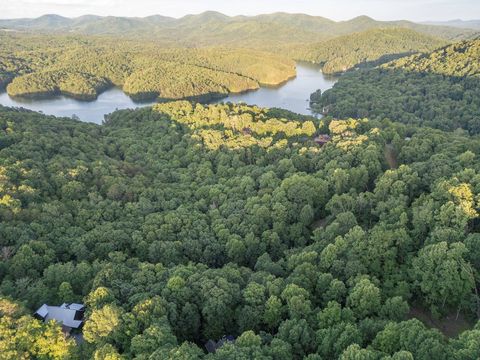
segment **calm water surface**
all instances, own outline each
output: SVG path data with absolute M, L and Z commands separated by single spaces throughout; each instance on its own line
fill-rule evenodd
M 307 115 L 314 115 L 309 108 L 309 95 L 318 89 L 326 90 L 332 87 L 337 80 L 323 75 L 317 66 L 301 63 L 297 63 L 297 77 L 276 88 L 262 88 L 258 90 L 241 94 L 232 94 L 217 102 L 244 102 L 250 105 L 257 105 L 263 107 L 277 107 L 287 109 L 294 112 Z M 89 102 L 80 101 L 65 97 L 58 97 L 46 99 L 28 100 L 12 99 L 5 93 L 0 93 L 0 105 L 15 107 L 21 107 L 51 115 L 66 117 L 76 116 L 83 121 L 101 124 L 105 115 L 119 109 L 134 108 L 151 105 L 154 103 L 136 103 L 118 88 L 113 88 L 101 94 L 97 100 Z
M 120 89 L 116 88 L 112 88 L 100 94 L 96 100 L 87 102 L 73 99 L 61 96 L 59 97 L 44 99 L 34 99 L 36 100 L 11 98 L 5 93 L 0 93 L 0 104 L 5 106 L 16 107 L 21 107 L 40 112 L 49 115 L 53 115 L 61 117 L 71 117 L 75 115 L 83 121 L 101 124 L 104 119 L 104 115 L 114 112 L 116 110 L 151 105 L 154 103 L 136 103 L 130 98 Z
M 332 88 L 338 79 L 322 74 L 319 67 L 314 65 L 303 63 L 297 63 L 297 77 L 289 81 L 280 87 L 270 88 L 262 88 L 256 91 L 239 94 L 232 94 L 218 102 L 244 102 L 250 105 L 257 105 L 261 107 L 276 107 L 286 109 L 296 113 L 307 115 L 316 115 L 309 109 L 309 101 L 310 95 L 318 89 L 324 91 Z

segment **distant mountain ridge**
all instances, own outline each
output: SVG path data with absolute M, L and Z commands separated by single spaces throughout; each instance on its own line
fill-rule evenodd
M 432 25 L 445 26 L 462 28 L 469 29 L 473 29 L 480 30 L 480 19 L 476 20 L 468 20 L 454 19 L 456 20 L 442 21 L 431 21 L 421 22 L 424 24 Z
M 322 17 L 303 14 L 277 13 L 252 16 L 236 16 L 232 17 L 213 11 L 209 11 L 195 15 L 188 15 L 178 19 L 159 15 L 155 15 L 143 18 L 133 17 L 121 17 L 86 15 L 75 18 L 68 18 L 53 14 L 46 15 L 33 19 L 12 19 L 0 20 L 0 29 L 7 29 L 28 32 L 59 33 L 57 32 L 92 35 L 102 35 L 154 37 L 165 41 L 180 42 L 187 46 L 227 44 L 233 41 L 239 41 L 241 45 L 245 43 L 254 44 L 262 44 L 266 41 L 271 44 L 280 43 L 316 42 L 329 39 L 338 36 L 379 28 L 407 28 L 428 35 L 450 40 L 467 39 L 475 37 L 478 32 L 472 29 L 465 29 L 454 26 L 441 26 L 426 24 L 420 24 L 404 20 L 396 21 L 378 21 L 367 16 L 360 16 L 347 21 L 335 21 Z

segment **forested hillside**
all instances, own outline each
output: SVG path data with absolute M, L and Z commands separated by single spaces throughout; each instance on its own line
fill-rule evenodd
M 456 43 L 442 48 L 429 54 L 418 54 L 414 56 L 404 58 L 384 66 L 385 68 L 402 69 L 409 72 L 415 72 L 441 74 L 445 76 L 460 77 L 473 77 L 480 78 L 480 40 Z
M 417 24 L 405 21 L 381 22 L 365 16 L 357 17 L 348 21 L 336 22 L 322 17 L 299 14 L 276 13 L 251 17 L 243 16 L 230 17 L 216 12 L 207 12 L 177 19 L 160 16 L 152 16 L 145 18 L 131 18 L 87 16 L 71 19 L 55 15 L 46 15 L 36 19 L 0 20 L 0 38 L 0 92 L 4 89 L 13 97 L 34 98 L 64 95 L 83 100 L 95 100 L 100 93 L 113 86 L 120 87 L 136 101 L 191 99 L 207 101 L 234 93 L 257 89 L 262 85 L 278 85 L 295 76 L 293 60 L 307 61 L 320 64 L 326 74 L 339 73 L 357 67 L 371 66 L 414 53 L 430 51 L 452 41 L 479 36 L 474 30 Z
M 48 97 L 61 94 L 83 100 L 94 100 L 103 91 L 112 86 L 120 87 L 135 100 L 154 100 L 195 99 L 204 101 L 234 93 L 257 89 L 262 85 L 278 85 L 295 76 L 294 64 L 292 59 L 313 62 L 321 65 L 325 73 L 343 72 L 353 67 L 371 67 L 376 64 L 413 53 L 426 52 L 444 45 L 445 41 L 405 29 L 379 29 L 344 36 L 320 43 L 295 45 L 272 45 L 264 48 L 270 52 L 251 49 L 237 49 L 230 47 L 200 48 L 181 48 L 146 41 L 78 36 L 51 36 L 16 34 L 0 34 L 1 45 L 0 64 L 0 90 L 6 89 L 10 96 L 28 98 Z
M 375 29 L 334 38 L 334 39 L 306 46 L 304 45 L 285 47 L 284 51 L 292 57 L 298 60 L 306 61 L 322 65 L 322 71 L 327 74 L 341 73 L 355 67 L 361 67 L 370 66 L 415 53 L 422 52 L 422 53 L 429 52 L 446 44 L 443 40 L 426 35 L 421 34 L 412 30 L 398 28 L 393 29 Z
M 0 35 L 3 50 L 0 56 L 0 85 L 6 86 L 8 94 L 12 96 L 30 97 L 49 96 L 61 94 L 85 100 L 95 99 L 99 93 L 112 86 L 121 87 L 128 95 L 137 100 L 196 98 L 206 99 L 214 97 L 222 97 L 229 93 L 257 89 L 261 84 L 276 85 L 296 75 L 294 62 L 279 55 L 274 55 L 260 51 L 226 48 L 192 49 L 169 49 L 145 42 L 77 37 L 30 37 L 19 35 Z
M 480 134 L 480 39 L 446 46 L 429 54 L 419 54 L 397 60 L 374 69 L 356 71 L 343 76 L 335 86 L 321 96 L 316 96 L 312 99 L 317 109 L 326 111 L 331 115 L 337 117 L 353 117 L 386 118 L 410 124 L 424 125 L 447 130 L 464 129 L 473 134 Z
M 474 359 L 480 356 L 479 298 L 480 244 L 478 217 L 480 178 L 480 139 L 460 132 L 446 132 L 385 121 L 313 119 L 277 109 L 270 110 L 240 105 L 199 106 L 182 100 L 145 109 L 114 112 L 101 126 L 0 107 L 0 294 L 0 349 L 8 358 L 139 359 L 406 359 Z M 59 326 L 46 326 L 26 314 L 44 303 L 58 303 L 84 300 L 88 309 L 83 333 L 86 343 L 75 347 L 59 335 Z M 451 315 L 450 327 L 463 320 L 460 336 L 447 330 L 451 338 L 415 319 L 416 313 L 440 318 Z M 203 345 L 209 339 L 218 340 L 228 334 L 237 338 L 208 356 Z M 313 141 L 316 134 L 329 134 L 332 140 L 321 146 Z M 386 161 L 386 148 L 396 161 Z M 28 311 L 14 304 L 24 302 Z
M 230 17 L 213 11 L 177 19 L 161 16 L 142 18 L 87 16 L 72 19 L 50 14 L 34 19 L 0 20 L 0 90 L 13 97 L 34 98 L 62 95 L 82 100 L 94 100 L 105 90 L 116 86 L 136 101 L 159 101 L 152 107 L 114 112 L 98 125 L 0 106 L 0 360 L 35 359 L 154 360 L 323 360 L 455 360 L 480 359 L 480 42 L 477 30 L 399 21 L 381 22 L 363 15 L 340 23 L 318 16 L 282 13 Z M 281 84 L 296 75 L 295 60 L 319 64 L 325 74 L 342 74 L 332 90 L 311 94 L 311 108 L 327 116 L 320 119 L 276 108 L 268 109 L 242 104 L 204 104 L 227 95 Z M 43 304 L 73 303 L 86 304 L 85 322 L 81 330 L 84 342 L 64 335 L 61 325 L 41 322 L 32 315 Z M 207 342 L 220 346 L 209 354 Z

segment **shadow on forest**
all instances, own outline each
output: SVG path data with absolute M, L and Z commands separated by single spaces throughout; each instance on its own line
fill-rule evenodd
M 335 84 L 333 88 L 323 93 L 320 100 L 314 105 L 319 109 L 328 109 L 328 115 L 338 118 L 356 118 L 387 119 L 416 126 L 426 126 L 447 131 L 452 131 L 460 128 L 468 131 L 472 134 L 480 134 L 480 123 L 477 118 L 480 113 L 480 79 L 476 77 L 449 76 L 418 71 L 408 71 L 401 69 L 375 68 L 373 69 L 363 69 L 347 73 Z
M 457 314 L 456 312 L 451 313 L 445 316 L 441 319 L 435 319 L 432 314 L 428 311 L 420 307 L 413 305 L 408 315 L 409 318 L 415 318 L 421 321 L 427 326 L 431 328 L 436 328 L 446 336 L 450 338 L 455 338 L 461 333 L 474 327 L 470 324 L 462 313 Z
M 408 56 L 415 54 L 417 52 L 405 52 L 401 53 L 391 54 L 384 55 L 375 60 L 372 60 L 359 63 L 356 64 L 351 68 L 346 71 L 351 71 L 357 69 L 366 69 L 373 68 L 378 66 L 389 62 L 395 60 Z

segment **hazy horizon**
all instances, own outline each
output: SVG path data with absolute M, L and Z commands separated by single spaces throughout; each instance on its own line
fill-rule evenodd
M 466 22 L 473 21 L 480 21 L 480 16 L 477 18 L 466 19 L 460 18 L 445 19 L 439 20 L 426 19 L 420 20 L 415 20 L 404 18 L 381 19 L 365 14 L 360 14 L 344 19 L 335 19 L 327 16 L 319 15 L 315 15 L 299 12 L 278 11 L 266 13 L 262 13 L 251 15 L 241 14 L 229 15 L 216 10 L 206 10 L 198 13 L 190 13 L 179 16 L 174 16 L 157 13 L 141 16 L 117 15 L 103 15 L 91 13 L 86 13 L 76 16 L 69 16 L 56 13 L 45 13 L 37 16 L 27 17 L 4 17 L 0 16 L 1 21 L 2 20 L 33 19 L 40 18 L 44 16 L 60 16 L 66 18 L 72 19 L 90 16 L 106 17 L 135 18 L 141 19 L 156 16 L 162 16 L 174 19 L 180 19 L 187 16 L 192 16 L 199 15 L 210 12 L 214 12 L 234 18 L 235 17 L 250 17 L 280 13 L 295 15 L 304 15 L 316 17 L 321 17 L 338 22 L 351 20 L 355 18 L 365 16 L 378 21 L 400 21 L 405 20 L 420 23 L 444 23 L 458 21 L 462 21 Z
M 281 12 L 296 14 L 300 13 L 315 16 L 320 16 L 337 21 L 341 21 L 364 15 L 383 21 L 400 20 L 407 20 L 419 22 L 462 20 L 466 21 L 480 19 L 480 2 L 473 0 L 460 0 L 456 1 L 434 0 L 327 0 L 320 1 L 302 0 L 294 2 L 283 0 L 271 1 L 245 0 L 240 3 L 231 4 L 218 0 L 184 0 L 180 1 L 166 0 L 139 0 L 133 1 L 123 0 L 0 0 L 2 8 L 1 19 L 29 18 L 36 18 L 43 15 L 54 14 L 71 18 L 87 15 L 131 17 L 144 17 L 158 15 L 180 18 L 186 15 L 199 14 L 208 11 L 215 11 L 230 16 L 251 16 Z

